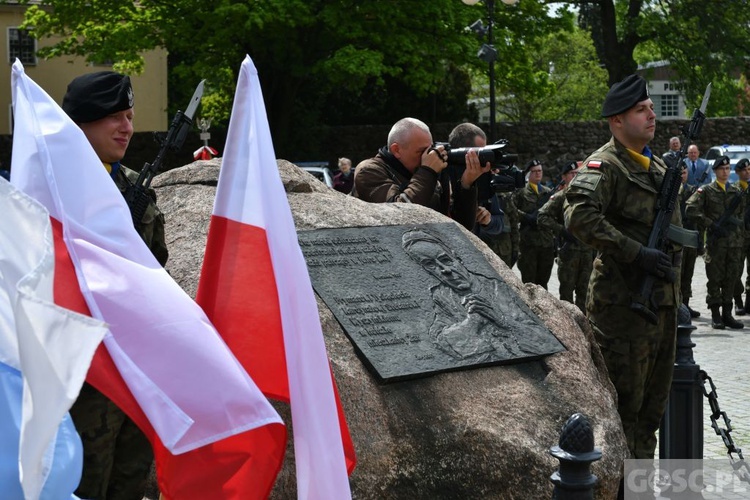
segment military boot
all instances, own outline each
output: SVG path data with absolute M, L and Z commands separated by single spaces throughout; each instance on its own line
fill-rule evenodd
M 750 293 L 746 292 L 744 307 L 746 314 L 749 310 L 750 312 Z
M 697 311 L 693 309 L 689 306 L 689 299 L 683 299 L 684 304 L 687 308 L 689 312 L 691 318 L 696 318 L 700 317 L 700 312 Z
M 722 316 L 719 305 L 711 305 L 710 308 L 712 316 L 712 329 L 724 329 L 725 326 L 722 320 Z
M 735 296 L 734 302 L 735 300 L 735 315 L 739 316 L 743 316 L 746 314 L 746 310 L 744 306 L 744 303 L 742 299 L 742 294 L 740 293 Z
M 736 320 L 732 315 L 732 302 L 723 305 L 723 314 L 721 318 L 725 326 L 732 329 L 744 329 L 744 324 Z

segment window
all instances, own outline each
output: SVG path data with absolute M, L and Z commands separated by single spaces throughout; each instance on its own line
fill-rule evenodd
M 36 65 L 36 40 L 30 35 L 28 31 L 17 28 L 8 28 L 8 45 L 9 61 L 12 65 L 17 57 L 24 65 Z
M 679 117 L 679 95 L 661 95 L 661 102 L 660 117 Z

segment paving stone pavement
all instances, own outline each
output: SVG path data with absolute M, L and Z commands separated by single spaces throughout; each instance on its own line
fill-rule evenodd
M 695 361 L 711 378 L 715 385 L 720 409 L 726 412 L 731 421 L 732 430 L 731 435 L 737 448 L 741 449 L 746 459 L 750 463 L 750 400 L 747 388 L 748 373 L 747 364 L 750 353 L 750 315 L 734 317 L 746 325 L 743 330 L 715 330 L 711 328 L 710 312 L 706 304 L 706 278 L 704 261 L 700 256 L 697 261 L 692 284 L 693 296 L 690 301 L 691 307 L 701 313 L 701 317 L 691 320 L 696 328 L 690 337 L 695 344 L 693 351 Z M 727 449 L 721 438 L 712 428 L 710 418 L 711 411 L 707 397 L 703 398 L 704 436 L 703 459 L 727 460 Z M 705 499 L 735 500 L 750 498 L 750 485 L 745 485 L 747 491 L 740 493 L 736 492 L 714 493 L 702 492 Z M 549 292 L 558 297 L 559 283 L 557 276 L 557 265 L 555 264 L 548 286 Z M 514 266 L 515 273 L 520 277 L 520 271 Z M 723 421 L 719 421 L 720 427 L 725 428 Z M 747 274 L 743 273 L 743 284 Z

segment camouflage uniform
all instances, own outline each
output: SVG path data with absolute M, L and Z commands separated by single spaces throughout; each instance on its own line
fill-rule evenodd
M 681 288 L 682 300 L 685 305 L 689 305 L 689 300 L 692 296 L 692 281 L 694 273 L 694 269 L 697 258 L 698 252 L 697 248 L 683 247 L 681 274 Z M 679 199 L 682 218 L 684 227 L 688 229 L 696 229 L 695 224 L 686 217 L 686 209 L 687 201 L 697 188 L 688 184 L 682 184 L 680 188 Z
M 744 196 L 738 188 L 728 183 L 722 188 L 716 180 L 707 185 L 699 187 L 687 202 L 686 214 L 698 227 L 707 231 L 705 262 L 707 279 L 707 303 L 709 307 L 729 305 L 731 309 L 735 284 L 742 274 L 742 248 L 744 240 L 743 217 L 746 203 L 744 199 L 737 207 L 725 227 L 730 233 L 725 237 L 712 236 L 711 225 L 718 220 L 729 206 L 736 195 Z
M 536 215 L 542 196 L 552 190 L 539 184 L 537 194 L 529 183 L 523 188 L 513 193 L 513 200 L 519 212 L 521 222 L 520 231 L 520 251 L 518 266 L 524 283 L 537 283 L 546 289 L 551 273 L 554 261 L 554 237 L 551 231 L 529 225 L 524 223 L 524 218 Z
M 511 193 L 498 193 L 497 197 L 500 203 L 500 207 L 504 213 L 504 221 L 503 230 L 501 234 L 482 237 L 482 239 L 511 269 L 518 258 L 519 252 L 519 213 L 513 202 Z
M 153 459 L 153 451 L 147 438 L 129 417 L 105 396 L 89 384 L 84 384 L 79 396 L 69 412 L 81 437 L 84 452 L 82 477 L 76 495 L 82 498 L 116 500 L 141 500 L 145 491 L 147 478 Z M 165 265 L 168 257 L 164 233 L 164 216 L 156 205 L 156 196 L 154 190 L 149 190 L 152 199 L 143 218 L 139 233 L 160 264 Z M 115 182 L 122 193 L 138 177 L 137 173 L 120 165 L 115 175 Z
M 652 296 L 658 323 L 652 324 L 630 308 L 646 274 L 635 262 L 642 246 L 647 243 L 656 213 L 655 206 L 666 168 L 662 160 L 655 157 L 651 158 L 648 170 L 635 160 L 621 143 L 614 138 L 591 155 L 565 193 L 566 200 L 565 213 L 566 226 L 573 235 L 597 251 L 590 280 L 586 306 L 588 316 L 618 395 L 618 409 L 629 448 L 634 458 L 653 458 L 656 442 L 656 432 L 665 409 L 671 386 L 676 343 L 677 309 L 680 297 L 679 274 L 681 247 L 671 244 L 666 253 L 672 258 L 672 267 L 677 279 L 676 283 L 655 277 Z M 673 212 L 672 224 L 681 225 L 680 211 Z
M 571 236 L 566 239 L 566 232 L 564 224 L 564 203 L 565 199 L 564 192 L 559 192 L 554 194 L 546 204 L 539 210 L 538 221 L 539 226 L 550 230 L 554 233 L 559 244 L 556 260 L 558 267 L 559 293 L 560 299 L 576 304 L 585 314 L 585 306 L 589 279 L 592 271 L 594 254 L 592 249 Z

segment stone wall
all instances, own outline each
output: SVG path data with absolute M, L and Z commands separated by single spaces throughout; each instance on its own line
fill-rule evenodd
M 608 140 L 610 136 L 606 120 L 582 122 L 542 122 L 530 124 L 501 123 L 497 125 L 496 137 L 510 140 L 508 151 L 519 154 L 519 166 L 536 157 L 545 164 L 545 173 L 548 178 L 555 178 L 560 166 L 571 160 L 581 160 Z M 373 156 L 386 140 L 391 125 L 370 125 L 365 126 L 325 127 L 309 131 L 310 142 L 290 148 L 275 147 L 277 156 L 294 162 L 307 161 L 328 161 L 331 168 L 336 169 L 338 156 L 350 157 L 355 165 L 362 160 Z M 715 145 L 750 143 L 750 117 L 707 118 L 698 143 L 702 152 Z M 154 138 L 154 133 L 136 133 L 123 163 L 138 170 L 146 161 L 153 161 L 159 149 L 159 144 Z M 188 136 L 182 151 L 171 153 L 167 156 L 164 165 L 165 171 L 193 162 L 192 153 L 203 144 L 195 131 Z M 689 120 L 662 120 L 657 123 L 657 131 L 652 147 L 656 154 L 666 151 L 670 136 L 681 135 L 679 128 Z M 10 166 L 11 142 L 10 136 L 0 136 L 0 166 Z M 453 124 L 435 124 L 431 126 L 435 141 L 446 141 Z M 209 144 L 223 152 L 225 139 L 225 130 L 212 129 Z

